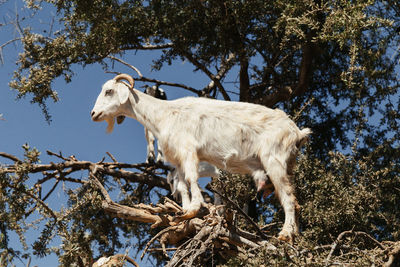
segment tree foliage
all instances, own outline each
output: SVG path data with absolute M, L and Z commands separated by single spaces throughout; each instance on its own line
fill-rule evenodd
M 21 27 L 20 41 L 23 47 L 10 87 L 18 91 L 19 97 L 31 97 L 32 102 L 41 106 L 47 119 L 51 119 L 46 104 L 48 100 L 58 101 L 56 88 L 52 86 L 54 80 L 61 77 L 67 82 L 73 81 L 73 66 L 99 63 L 109 68 L 111 62 L 125 62 L 119 58 L 144 50 L 154 51 L 158 58 L 149 64 L 155 71 L 163 71 L 164 67 L 184 60 L 192 64 L 194 72 L 204 73 L 210 80 L 199 89 L 192 85 L 156 80 L 137 72 L 137 80 L 177 87 L 199 95 L 230 100 L 238 96 L 239 101 L 251 102 L 282 109 L 289 113 L 298 125 L 312 128 L 313 134 L 303 156 L 299 158 L 295 179 L 298 199 L 302 207 L 301 218 L 302 236 L 294 248 L 283 245 L 273 252 L 258 247 L 260 257 L 249 257 L 253 252 L 236 251 L 231 259 L 211 257 L 214 262 L 234 266 L 242 264 L 306 265 L 311 264 L 321 265 L 334 260 L 360 265 L 387 263 L 400 256 L 396 249 L 400 236 L 400 154 L 399 52 L 400 7 L 397 1 L 346 0 L 330 1 L 313 0 L 241 1 L 188 1 L 92 0 L 26 1 L 27 7 L 35 13 L 51 4 L 57 11 L 55 30 L 45 34 Z M 60 215 L 42 205 L 43 198 L 34 187 L 28 186 L 33 164 L 37 161 L 38 152 L 25 147 L 27 159 L 15 161 L 13 173 L 1 171 L 1 235 L 2 265 L 12 261 L 6 257 L 27 257 L 10 247 L 8 235 L 11 231 L 18 234 L 23 245 L 27 247 L 23 234 L 28 226 L 23 223 L 36 206 L 45 225 L 40 238 L 32 245 L 36 253 L 41 256 L 50 253 L 49 242 L 55 235 L 62 236 L 63 247 L 55 251 L 63 265 L 73 264 L 78 252 L 90 251 L 88 258 L 96 257 L 91 251 L 100 251 L 99 255 L 112 255 L 122 248 L 121 238 L 137 238 L 138 244 L 130 244 L 137 250 L 142 249 L 151 232 L 148 226 L 105 214 L 101 204 L 102 195 L 86 183 L 74 189 L 67 190 L 69 213 L 60 219 Z M 114 181 L 119 191 L 126 193 L 120 203 L 126 205 L 151 202 L 151 195 L 162 195 L 155 188 L 169 189 L 164 184 L 151 184 L 138 180 L 124 180 L 113 173 L 107 173 L 101 182 Z M 229 208 L 234 210 L 243 203 L 253 200 L 252 189 L 246 179 L 225 173 L 213 187 L 224 195 L 240 201 Z M 259 224 L 282 223 L 282 213 L 273 197 L 266 203 L 257 203 Z M 248 226 L 244 217 L 237 221 L 243 227 Z M 272 234 L 279 228 L 278 224 L 267 229 Z M 164 262 L 162 256 L 155 254 L 159 263 Z M 146 170 L 138 165 L 140 172 L 147 175 Z M 376 260 L 366 255 L 376 253 Z M 236 82 L 230 83 L 228 77 L 234 77 Z M 111 224 L 119 229 L 111 231 Z

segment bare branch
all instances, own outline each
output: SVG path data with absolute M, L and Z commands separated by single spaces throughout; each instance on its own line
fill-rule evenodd
M 234 61 L 236 57 L 234 53 L 230 53 L 227 59 L 226 60 L 224 59 L 221 61 L 220 68 L 218 72 L 215 76 L 215 79 L 219 81 L 220 81 L 224 78 L 228 71 L 232 68 L 233 64 L 233 60 Z M 215 81 L 213 80 L 211 80 L 209 84 L 203 89 L 203 95 L 208 95 L 210 92 L 215 86 Z
M 126 47 L 124 47 L 124 50 L 159 50 L 171 48 L 173 47 L 173 43 L 167 43 L 165 44 L 153 44 L 141 45 L 137 45 Z
M 220 80 L 218 80 L 214 74 L 213 74 L 202 64 L 189 53 L 184 51 L 182 51 L 183 55 L 195 66 L 199 69 L 203 71 L 216 85 L 223 96 L 225 100 L 229 101 L 231 100 L 225 89 L 221 83 Z
M 174 87 L 182 88 L 198 95 L 198 96 L 202 95 L 202 91 L 186 85 L 184 84 L 183 84 L 168 82 L 150 78 L 144 77 L 138 68 L 128 63 L 121 59 L 111 56 L 107 56 L 112 60 L 114 60 L 132 69 L 138 74 L 139 78 L 136 78 L 137 81 L 148 82 L 156 83 L 156 84 L 169 86 Z M 108 72 L 111 73 L 119 74 L 120 73 L 112 72 Z
M 117 58 L 113 56 L 109 56 L 107 57 L 113 60 L 117 61 L 126 66 L 134 70 L 139 76 L 139 78 L 142 78 L 143 76 L 139 70 L 134 66 L 128 63 L 121 59 Z
M 4 64 L 4 62 L 3 49 L 8 45 L 17 41 L 21 40 L 23 38 L 15 38 L 13 39 L 8 41 L 1 45 L 0 46 L 0 63 L 3 64 Z
M 111 159 L 112 161 L 113 159 L 114 163 L 118 163 L 118 162 L 114 156 L 109 152 L 106 152 L 106 153 Z
M 161 85 L 165 85 L 173 87 L 177 87 L 182 88 L 198 95 L 201 95 L 201 90 L 196 89 L 192 87 L 182 84 L 169 82 L 143 77 L 139 79 L 137 79 L 138 81 L 149 82 L 155 83 Z
M 277 88 L 275 92 L 267 95 L 261 99 L 257 101 L 256 102 L 256 103 L 264 105 L 268 107 L 272 107 L 278 103 L 284 101 L 289 100 L 293 92 L 292 88 L 288 86 L 281 88 Z
M 14 156 L 10 154 L 4 152 L 0 152 L 0 156 L 6 158 L 7 158 L 17 163 L 19 162 L 23 162 L 21 160 Z
M 316 53 L 315 48 L 312 42 L 313 35 L 314 33 L 310 33 L 308 37 L 308 41 L 303 45 L 302 50 L 302 56 L 301 61 L 298 72 L 298 80 L 296 84 L 286 86 L 278 88 L 274 88 L 270 87 L 270 93 L 260 99 L 255 102 L 272 108 L 275 105 L 280 102 L 289 100 L 290 98 L 304 94 L 307 90 L 313 74 L 312 69 L 312 64 Z M 251 86 L 252 89 L 256 90 L 260 90 L 269 85 L 265 82 L 260 84 Z M 281 61 L 277 63 L 275 67 L 281 64 L 281 62 L 287 57 L 283 57 Z
M 101 162 L 95 163 L 88 161 L 81 161 L 77 160 L 72 156 L 68 158 L 64 158 L 61 154 L 57 154 L 53 152 L 47 152 L 51 155 L 55 156 L 64 160 L 63 162 L 46 164 L 32 164 L 28 166 L 30 173 L 35 173 L 44 172 L 46 176 L 38 180 L 36 184 L 42 184 L 53 178 L 56 178 L 63 181 L 67 181 L 77 183 L 87 183 L 80 179 L 70 178 L 65 176 L 77 171 L 91 170 L 95 165 L 103 174 L 125 179 L 126 180 L 133 183 L 144 183 L 152 187 L 158 187 L 169 191 L 170 187 L 166 178 L 161 177 L 151 172 L 151 169 L 148 164 L 134 164 L 110 162 Z M 6 173 L 14 173 L 16 169 L 16 165 L 7 165 L 1 168 L 1 172 Z M 0 151 L 0 156 L 11 159 L 16 163 L 23 162 L 12 155 Z M 145 172 L 141 173 L 123 170 L 123 168 L 130 168 L 139 169 L 146 168 Z M 169 170 L 168 166 L 158 164 L 155 168 L 161 168 L 165 170 Z

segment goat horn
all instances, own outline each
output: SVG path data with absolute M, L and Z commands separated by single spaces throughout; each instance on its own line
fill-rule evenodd
M 116 76 L 115 75 L 114 80 L 117 82 L 123 79 L 128 81 L 129 82 L 129 86 L 127 86 L 131 89 L 133 89 L 135 81 L 134 80 L 130 75 L 126 74 L 120 74 Z

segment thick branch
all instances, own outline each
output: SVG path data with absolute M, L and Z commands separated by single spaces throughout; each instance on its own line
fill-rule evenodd
M 302 53 L 303 54 L 299 71 L 299 78 L 297 86 L 295 88 L 294 93 L 293 91 L 294 96 L 297 96 L 305 93 L 309 85 L 310 79 L 311 81 L 312 71 L 312 63 L 314 55 L 314 50 L 315 48 L 311 41 L 312 40 L 308 40 L 303 46 Z
M 315 46 L 312 42 L 312 34 L 310 34 L 307 42 L 303 45 L 302 50 L 302 57 L 301 62 L 299 68 L 299 72 L 297 84 L 292 85 L 281 88 L 277 88 L 275 92 L 267 95 L 257 102 L 266 106 L 272 107 L 273 106 L 280 102 L 289 100 L 290 98 L 304 94 L 307 90 L 309 86 L 313 72 L 312 71 L 312 64 L 315 54 Z
M 397 242 L 394 248 L 390 251 L 389 256 L 389 260 L 382 266 L 386 267 L 399 266 L 395 264 L 398 263 L 396 264 L 400 263 L 400 242 Z
M 250 83 L 249 79 L 248 70 L 249 65 L 248 58 L 245 56 L 243 56 L 240 60 L 240 101 L 243 102 L 249 102 L 250 98 Z
M 120 218 L 141 222 L 146 223 L 153 223 L 152 228 L 160 226 L 164 226 L 168 225 L 172 220 L 170 216 L 166 215 L 155 215 L 151 213 L 144 209 L 139 209 L 121 205 L 112 201 L 107 191 L 94 175 L 90 173 L 90 176 L 94 183 L 99 189 L 103 195 L 105 199 L 102 204 L 102 206 L 106 212 L 110 213 Z

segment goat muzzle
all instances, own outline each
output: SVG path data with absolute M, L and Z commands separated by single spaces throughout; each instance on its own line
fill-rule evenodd
M 91 111 L 91 117 L 93 121 L 98 121 L 99 118 L 102 114 L 102 112 L 96 113 L 95 111 Z

